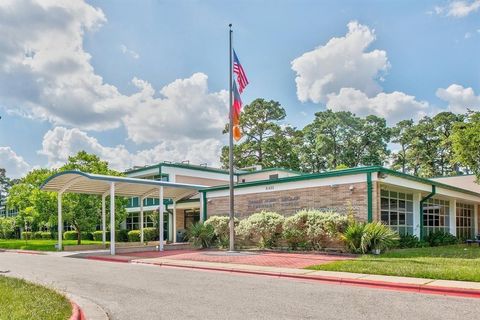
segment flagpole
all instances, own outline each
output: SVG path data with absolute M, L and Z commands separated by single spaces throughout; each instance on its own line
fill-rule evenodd
M 235 237 L 234 222 L 234 174 L 233 151 L 233 94 L 232 90 L 233 84 L 233 78 L 232 51 L 232 34 L 233 36 L 232 24 L 229 24 L 229 104 L 229 169 L 229 198 L 230 202 L 229 215 L 229 251 L 231 252 L 235 251 L 235 246 L 234 241 Z

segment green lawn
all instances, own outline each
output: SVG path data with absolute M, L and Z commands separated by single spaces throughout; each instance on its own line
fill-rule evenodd
M 0 248 L 7 249 L 33 250 L 44 251 L 55 251 L 55 245 L 57 242 L 57 240 L 30 240 L 26 241 L 24 240 L 12 239 L 6 240 L 0 239 Z M 77 240 L 63 240 L 63 246 L 73 245 L 77 245 Z M 82 244 L 100 244 L 103 242 L 99 241 L 82 240 Z
M 425 248 L 403 249 L 394 250 L 378 256 L 368 255 L 362 256 L 355 260 L 339 261 L 326 264 L 310 266 L 308 269 L 333 271 L 339 271 L 359 273 L 388 275 L 437 279 L 471 281 L 480 282 L 480 247 L 477 245 L 468 246 L 464 245 Z
M 13 319 L 23 319 L 62 320 L 69 319 L 72 313 L 71 303 L 64 296 L 52 290 L 18 279 L 0 276 L 0 320 Z

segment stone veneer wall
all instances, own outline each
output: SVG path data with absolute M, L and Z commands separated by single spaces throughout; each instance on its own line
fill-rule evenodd
M 253 213 L 264 210 L 277 212 L 286 216 L 290 216 L 302 209 L 313 208 L 328 211 L 334 211 L 340 213 L 347 214 L 350 206 L 352 208 L 357 219 L 364 222 L 368 219 L 367 206 L 367 182 L 363 183 L 345 184 L 339 185 L 314 187 L 308 188 L 239 195 L 235 196 L 236 217 L 242 219 Z M 229 205 L 228 196 L 209 198 L 207 193 L 207 213 L 208 217 L 215 215 L 228 215 Z M 378 201 L 378 196 L 379 190 L 377 182 L 373 182 L 372 199 L 373 197 L 373 215 L 374 221 L 378 216 L 377 209 L 379 205 Z M 354 186 L 353 191 L 350 191 L 350 186 Z

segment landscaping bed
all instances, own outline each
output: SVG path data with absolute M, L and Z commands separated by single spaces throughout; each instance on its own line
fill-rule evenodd
M 480 246 L 454 245 L 451 246 L 431 247 L 393 250 L 378 256 L 374 255 L 365 255 L 353 260 L 338 261 L 325 264 L 309 266 L 308 269 L 373 274 L 438 279 L 480 282 Z
M 72 307 L 69 300 L 62 295 L 50 289 L 24 281 L 24 280 L 0 276 L 0 319 L 23 319 L 62 320 L 69 319 L 72 314 Z

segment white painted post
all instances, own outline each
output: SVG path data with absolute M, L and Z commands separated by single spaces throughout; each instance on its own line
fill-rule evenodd
M 110 186 L 110 253 L 111 255 L 115 255 L 115 183 L 111 181 Z
M 103 194 L 102 197 L 102 243 L 105 248 L 106 242 L 106 194 Z
M 200 194 L 200 214 L 199 221 L 202 222 L 203 222 L 204 212 L 204 198 L 202 193 L 198 193 Z
M 57 250 L 60 251 L 64 250 L 63 249 L 63 245 L 62 243 L 63 237 L 63 226 L 62 207 L 62 194 L 63 193 L 59 192 L 57 197 L 58 221 L 58 226 L 57 230 L 58 234 L 58 246 Z
M 140 238 L 142 245 L 144 242 L 144 218 L 143 197 L 141 197 L 139 198 L 140 202 Z
M 450 199 L 449 214 L 449 233 L 455 236 L 456 236 L 456 203 L 457 203 L 456 199 L 452 199 L 451 201 Z
M 164 196 L 163 198 L 164 193 L 163 186 L 159 188 L 159 251 L 163 251 L 164 231 L 164 203 L 163 205 Z
M 173 243 L 175 243 L 177 242 L 176 231 L 177 231 L 176 224 L 176 201 L 173 201 L 173 213 L 172 217 L 173 223 L 172 234 L 173 232 Z
M 478 229 L 479 221 L 479 212 L 478 208 L 479 204 L 475 203 L 474 206 L 474 217 L 473 221 L 474 227 L 474 237 L 476 237 L 479 233 L 479 227 Z
M 421 213 L 420 202 L 422 198 L 422 194 L 419 192 L 413 194 L 413 232 L 415 236 L 420 237 L 420 217 Z

